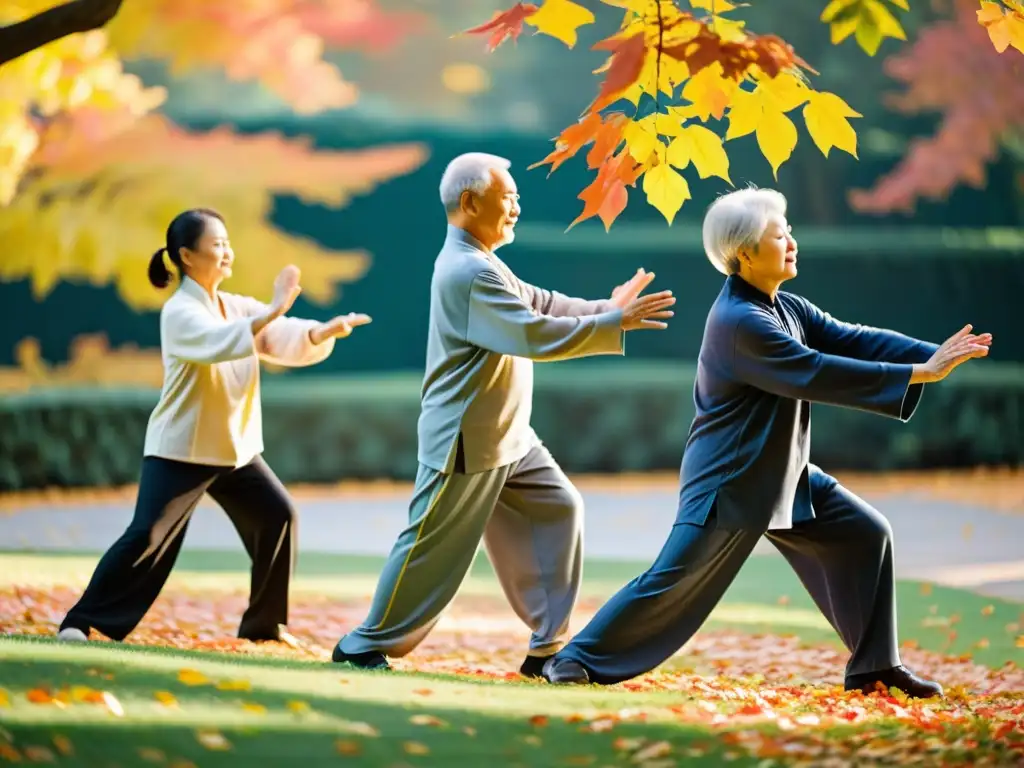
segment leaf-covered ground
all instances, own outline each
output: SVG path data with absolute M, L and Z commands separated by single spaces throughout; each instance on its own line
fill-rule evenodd
M 362 618 L 380 564 L 375 558 L 303 557 L 296 585 L 290 628 L 300 646 L 246 643 L 232 638 L 244 603 L 242 560 L 231 553 L 185 552 L 171 584 L 126 647 L 96 642 L 86 647 L 59 645 L 48 639 L 95 563 L 96 555 L 0 554 L 0 633 L 21 637 L 0 640 L 0 760 L 53 761 L 60 765 L 157 765 L 178 766 L 333 764 L 388 766 L 475 764 L 546 766 L 672 765 L 696 759 L 707 764 L 836 764 L 1013 765 L 1024 759 L 1024 671 L 1013 661 L 1021 659 L 1021 605 L 926 585 L 900 584 L 901 631 L 907 665 L 944 682 L 951 695 L 939 703 L 907 701 L 899 692 L 883 695 L 844 694 L 839 686 L 846 655 L 783 563 L 769 557 L 751 560 L 708 625 L 675 659 L 654 674 L 611 688 L 558 689 L 516 676 L 527 635 L 498 593 L 490 570 L 481 562 L 439 628 L 416 653 L 396 663 L 399 674 L 362 673 L 334 668 L 325 659 L 339 634 Z M 637 572 L 638 564 L 592 563 L 573 627 L 580 627 L 608 594 Z

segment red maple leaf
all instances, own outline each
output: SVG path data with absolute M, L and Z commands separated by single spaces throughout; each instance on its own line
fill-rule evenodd
M 462 34 L 481 35 L 490 34 L 487 47 L 488 52 L 493 52 L 507 37 L 515 42 L 521 33 L 524 20 L 539 10 L 538 6 L 531 3 L 518 2 L 515 6 L 504 11 L 495 13 L 491 20 L 479 26 L 466 30 Z

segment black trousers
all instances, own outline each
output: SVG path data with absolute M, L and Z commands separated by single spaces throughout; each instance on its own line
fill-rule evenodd
M 252 562 L 250 600 L 239 627 L 238 637 L 254 640 L 278 639 L 280 625 L 287 624 L 289 587 L 295 558 L 297 513 L 285 488 L 260 455 L 252 461 L 239 469 L 186 463 L 153 457 L 144 457 L 134 517 L 126 530 L 100 560 L 85 592 L 63 621 L 60 629 L 77 628 L 88 634 L 92 627 L 113 640 L 122 640 L 134 630 L 160 593 L 177 559 L 192 513 L 206 492 L 223 508 L 239 533 Z
M 614 595 L 556 658 L 574 660 L 586 668 L 593 683 L 613 684 L 645 674 L 666 661 L 698 631 L 727 590 L 763 534 L 768 538 L 789 562 L 818 607 L 851 652 L 846 671 L 847 676 L 885 670 L 901 664 L 898 647 L 892 529 L 883 515 L 823 472 L 811 474 L 812 501 L 817 517 L 786 530 L 720 529 L 715 526 L 714 511 L 705 526 L 677 522 L 653 565 Z

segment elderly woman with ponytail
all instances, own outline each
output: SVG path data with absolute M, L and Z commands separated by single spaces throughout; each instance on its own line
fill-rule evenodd
M 263 459 L 259 370 L 259 359 L 294 367 L 316 364 L 330 356 L 336 338 L 348 336 L 354 327 L 371 322 L 366 315 L 350 314 L 322 322 L 285 317 L 300 291 L 298 268 L 288 266 L 276 277 L 271 304 L 218 290 L 222 280 L 231 277 L 234 257 L 222 217 L 214 211 L 198 208 L 178 214 L 167 229 L 166 246 L 153 255 L 148 278 L 158 289 L 168 286 L 172 277 L 164 262 L 165 255 L 179 272 L 179 286 L 162 308 L 160 326 L 164 379 L 161 396 L 149 419 L 134 517 L 126 530 L 101 559 L 83 595 L 61 624 L 60 639 L 86 641 L 92 628 L 119 642 L 133 631 L 162 590 L 177 557 L 193 510 L 206 492 L 221 506 L 237 529 L 252 562 L 250 601 L 239 625 L 239 637 L 256 641 L 282 639 L 288 612 L 288 597 L 296 540 L 296 512 L 284 487 Z

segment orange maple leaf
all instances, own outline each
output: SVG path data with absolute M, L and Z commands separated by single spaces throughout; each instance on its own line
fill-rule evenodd
M 817 74 L 803 59 L 797 56 L 792 46 L 775 35 L 755 35 L 741 41 L 723 41 L 721 36 L 702 23 L 699 32 L 690 39 L 661 48 L 662 53 L 687 64 L 691 76 L 717 62 L 722 64 L 723 77 L 741 80 L 752 65 L 756 65 L 770 77 L 775 77 L 782 71 L 798 65 Z
M 593 146 L 587 154 L 588 168 L 597 169 L 619 146 L 628 119 L 623 113 L 613 113 L 603 116 L 595 112 L 589 112 L 576 123 L 564 130 L 555 140 L 556 148 L 542 160 L 529 166 L 529 170 L 547 164 L 551 164 L 550 175 L 563 163 L 577 154 L 580 149 L 593 141 Z
M 642 31 L 625 37 L 616 36 L 600 41 L 593 46 L 593 50 L 606 50 L 611 52 L 612 56 L 597 98 L 590 107 L 590 111 L 597 112 L 617 100 L 637 81 L 642 72 L 647 50 L 645 36 Z
M 584 211 L 568 226 L 567 231 L 579 223 L 595 216 L 599 217 L 608 231 L 616 218 L 622 213 L 628 202 L 627 186 L 633 186 L 643 170 L 643 166 L 635 161 L 625 148 L 619 154 L 607 158 L 603 161 L 593 182 L 584 189 L 577 197 L 584 202 Z
M 493 52 L 507 38 L 516 42 L 522 31 L 524 20 L 538 11 L 539 7 L 531 3 L 518 2 L 515 6 L 504 11 L 495 13 L 491 20 L 485 23 L 464 31 L 463 34 L 478 35 L 490 34 L 487 47 L 488 52 Z

